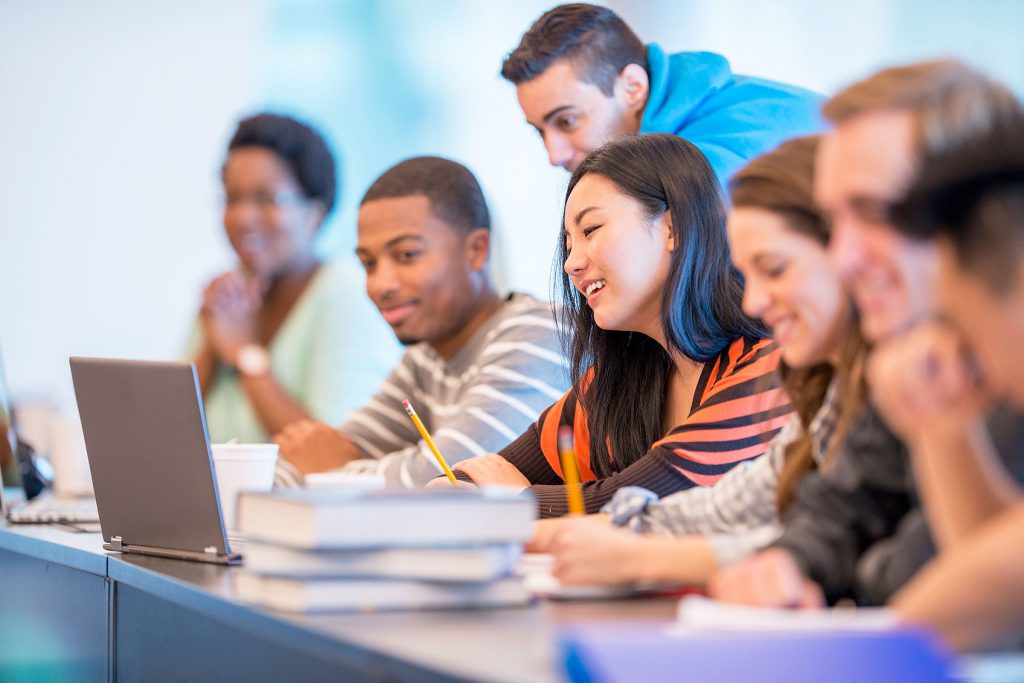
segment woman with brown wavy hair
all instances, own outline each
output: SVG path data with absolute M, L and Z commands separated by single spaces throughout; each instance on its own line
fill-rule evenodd
M 771 330 L 782 351 L 782 377 L 796 412 L 762 457 L 734 468 L 713 486 L 687 490 L 658 500 L 651 492 L 636 488 L 622 489 L 605 508 L 613 523 L 644 534 L 596 524 L 580 523 L 556 532 L 551 542 L 556 576 L 565 584 L 612 584 L 639 581 L 703 583 L 713 571 L 769 544 L 779 532 L 779 515 L 790 501 L 795 484 L 803 474 L 817 467 L 828 467 L 850 421 L 865 401 L 861 370 L 865 348 L 849 296 L 827 261 L 828 224 L 812 202 L 812 183 L 816 136 L 792 140 L 745 166 L 730 183 L 733 208 L 728 221 L 728 235 L 734 263 L 745 277 L 744 310 L 751 317 L 761 319 Z

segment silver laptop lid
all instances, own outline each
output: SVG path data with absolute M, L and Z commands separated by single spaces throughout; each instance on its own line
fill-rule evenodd
M 155 362 L 71 357 L 70 366 L 86 444 L 103 538 L 113 544 L 188 553 L 230 555 L 219 506 L 204 411 L 194 365 L 180 362 Z

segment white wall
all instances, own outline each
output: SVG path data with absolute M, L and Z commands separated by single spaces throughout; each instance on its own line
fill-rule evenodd
M 217 169 L 232 121 L 253 99 L 255 37 L 262 31 L 259 7 L 246 2 L 142 4 L 134 2 L 84 3 L 78 2 L 0 2 L 0 223 L 0 337 L 13 393 L 51 395 L 65 403 L 70 397 L 69 354 L 168 358 L 180 347 L 195 307 L 199 282 L 229 259 L 216 219 Z
M 264 107 L 298 113 L 324 129 L 343 156 L 342 204 L 324 237 L 326 251 L 352 252 L 354 204 L 374 177 L 403 156 L 430 153 L 455 157 L 475 170 L 488 194 L 499 230 L 503 269 L 510 286 L 545 295 L 566 174 L 548 167 L 539 138 L 523 122 L 511 87 L 497 76 L 502 57 L 550 2 L 448 1 L 223 0 L 216 2 L 0 2 L 0 341 L 15 395 L 46 394 L 67 405 L 71 398 L 66 358 L 71 354 L 161 358 L 177 356 L 205 279 L 231 262 L 219 223 L 217 174 L 225 143 L 238 117 Z M 1024 92 L 1023 3 L 1015 1 L 863 0 L 858 3 L 824 3 L 814 0 L 669 0 L 610 3 L 645 38 L 671 50 L 711 49 L 728 55 L 737 71 L 802 84 L 827 93 L 886 64 L 945 55 L 961 56 Z

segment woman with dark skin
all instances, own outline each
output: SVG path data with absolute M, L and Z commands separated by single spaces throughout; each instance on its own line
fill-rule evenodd
M 363 294 L 358 270 L 319 262 L 314 252 L 314 239 L 336 199 L 335 163 L 323 139 L 314 130 L 288 117 L 264 114 L 242 120 L 230 143 L 222 174 L 224 190 L 224 228 L 238 259 L 238 267 L 211 280 L 203 294 L 195 359 L 213 440 L 236 438 L 246 441 L 263 441 L 289 424 L 307 418 L 339 420 L 347 412 L 337 408 L 339 400 L 347 400 L 346 410 L 357 405 L 352 394 L 372 389 L 385 372 L 387 363 L 375 364 L 373 354 L 358 363 L 367 370 L 355 371 L 351 346 L 356 341 L 352 326 L 375 333 L 380 324 Z M 388 349 L 394 345 L 383 342 L 378 348 Z M 352 339 L 337 339 L 338 335 L 352 335 Z

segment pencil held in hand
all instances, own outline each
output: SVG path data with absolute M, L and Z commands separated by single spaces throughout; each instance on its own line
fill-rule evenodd
M 434 456 L 453 486 L 457 486 L 457 481 L 453 473 L 436 446 L 427 430 L 409 401 L 403 399 L 402 404 L 408 414 L 424 440 L 427 444 Z
M 567 493 L 569 515 L 581 515 L 585 514 L 579 471 L 574 451 L 573 430 L 568 426 L 561 426 L 558 432 L 558 445 L 564 480 Z

